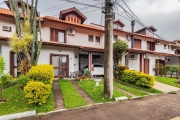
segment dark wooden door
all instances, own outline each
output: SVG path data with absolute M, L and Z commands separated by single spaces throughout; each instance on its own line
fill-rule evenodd
M 144 59 L 144 73 L 149 74 L 149 59 Z
M 57 78 L 61 76 L 62 77 L 69 77 L 69 56 L 68 55 L 56 54 L 51 54 L 50 57 L 50 65 L 51 63 L 54 67 L 54 77 Z

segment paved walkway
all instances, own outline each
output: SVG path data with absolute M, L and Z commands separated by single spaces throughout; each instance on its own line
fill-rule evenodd
M 166 93 L 174 91 L 180 91 L 180 88 L 175 87 L 162 83 L 156 81 L 154 87 L 152 87 L 165 93 Z
M 62 109 L 64 108 L 64 104 L 61 93 L 60 88 L 58 82 L 58 80 L 54 80 L 53 82 L 54 86 L 54 91 L 53 89 L 54 95 L 55 109 L 55 110 Z
M 75 80 L 72 80 L 70 81 L 71 83 L 76 89 L 79 93 L 85 100 L 88 104 L 91 104 L 96 103 L 85 93 L 87 92 L 85 92 L 76 84 Z
M 135 99 L 122 102 L 116 102 L 108 104 L 104 104 L 90 107 L 87 107 L 79 109 L 69 110 L 61 112 L 54 113 L 47 115 L 35 117 L 25 118 L 21 120 L 44 120 L 42 119 L 49 120 L 169 120 L 178 117 L 180 117 L 180 111 L 179 113 L 180 104 L 179 99 L 180 101 L 180 92 L 177 92 L 177 94 L 164 94 L 153 96 L 151 96 L 139 99 Z

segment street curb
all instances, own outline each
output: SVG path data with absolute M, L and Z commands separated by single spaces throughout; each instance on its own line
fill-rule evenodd
M 162 93 L 158 94 L 160 93 L 156 94 L 153 94 L 147 95 L 136 97 L 134 97 L 127 99 L 117 101 L 113 101 L 102 103 L 104 102 L 91 104 L 84 106 L 77 107 L 75 108 L 65 109 L 61 109 L 52 111 L 45 113 L 38 113 L 37 116 L 45 115 L 54 113 L 61 112 L 65 111 L 78 109 L 82 108 L 95 106 L 105 104 L 109 104 L 117 102 L 121 102 L 125 101 L 130 100 L 138 99 L 150 96 L 160 95 Z
M 34 111 L 29 111 L 20 113 L 12 114 L 8 115 L 0 116 L 0 120 L 7 120 L 20 118 L 24 117 L 35 116 L 36 114 L 36 110 L 32 110 Z

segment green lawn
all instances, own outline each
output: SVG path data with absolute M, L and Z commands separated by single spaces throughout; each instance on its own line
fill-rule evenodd
M 80 81 L 76 83 L 92 98 L 90 99 L 93 99 L 96 103 L 103 102 L 113 101 L 115 98 L 115 97 L 126 96 L 129 98 L 132 97 L 122 92 L 115 89 L 113 91 L 113 99 L 104 98 L 104 87 L 102 82 L 101 81 L 98 87 L 96 85 L 95 87 L 95 82 L 91 80 L 87 81 Z
M 140 96 L 148 95 L 148 94 L 139 90 L 125 85 L 117 83 L 118 82 L 114 82 L 114 86 L 115 86 L 122 89 L 135 95 Z
M 152 88 L 146 88 L 138 86 L 128 83 L 126 83 L 120 80 L 116 80 L 116 82 L 117 82 L 124 85 L 132 87 L 136 89 L 138 89 L 149 92 L 150 93 L 162 93 L 162 92 L 156 89 Z
M 173 86 L 180 88 L 180 84 L 178 84 L 176 83 L 176 79 L 174 78 L 162 77 L 159 76 L 155 77 L 156 81 L 167 84 Z
M 24 94 L 22 90 L 18 90 L 18 87 L 16 86 L 12 86 L 14 87 L 10 87 L 4 90 L 3 94 L 4 98 L 10 99 L 9 100 L 8 102 L 0 103 L 0 116 L 2 115 L 11 114 L 15 113 L 28 111 L 33 110 L 37 110 L 38 114 L 40 112 L 46 112 L 54 110 L 54 97 L 53 93 L 51 93 L 45 104 L 41 106 L 36 106 L 32 104 L 28 104 L 28 102 L 26 98 L 25 100 Z
M 64 79 L 58 81 L 58 83 L 59 83 L 62 94 L 62 95 L 64 102 L 65 108 L 73 108 L 81 106 L 87 105 L 87 103 L 84 99 L 78 92 L 70 82 L 69 80 L 62 80 Z

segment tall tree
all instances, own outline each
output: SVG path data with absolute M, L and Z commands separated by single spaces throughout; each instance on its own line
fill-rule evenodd
M 38 61 L 42 45 L 41 30 L 41 21 L 40 14 L 37 14 L 37 8 L 38 0 L 31 0 L 31 5 L 28 4 L 28 0 L 26 0 L 26 3 L 21 0 L 9 0 L 11 10 L 14 16 L 16 25 L 17 33 L 14 33 L 14 34 L 9 42 L 10 47 L 11 47 L 13 52 L 14 52 L 19 56 L 19 54 L 23 53 L 25 57 L 22 60 L 21 57 L 18 57 L 19 58 L 21 62 L 20 65 L 21 71 L 19 72 L 25 73 L 32 67 L 30 66 L 36 65 Z M 22 12 L 19 11 L 19 3 L 21 6 Z M 38 40 L 38 35 L 39 33 L 40 41 L 38 41 Z

